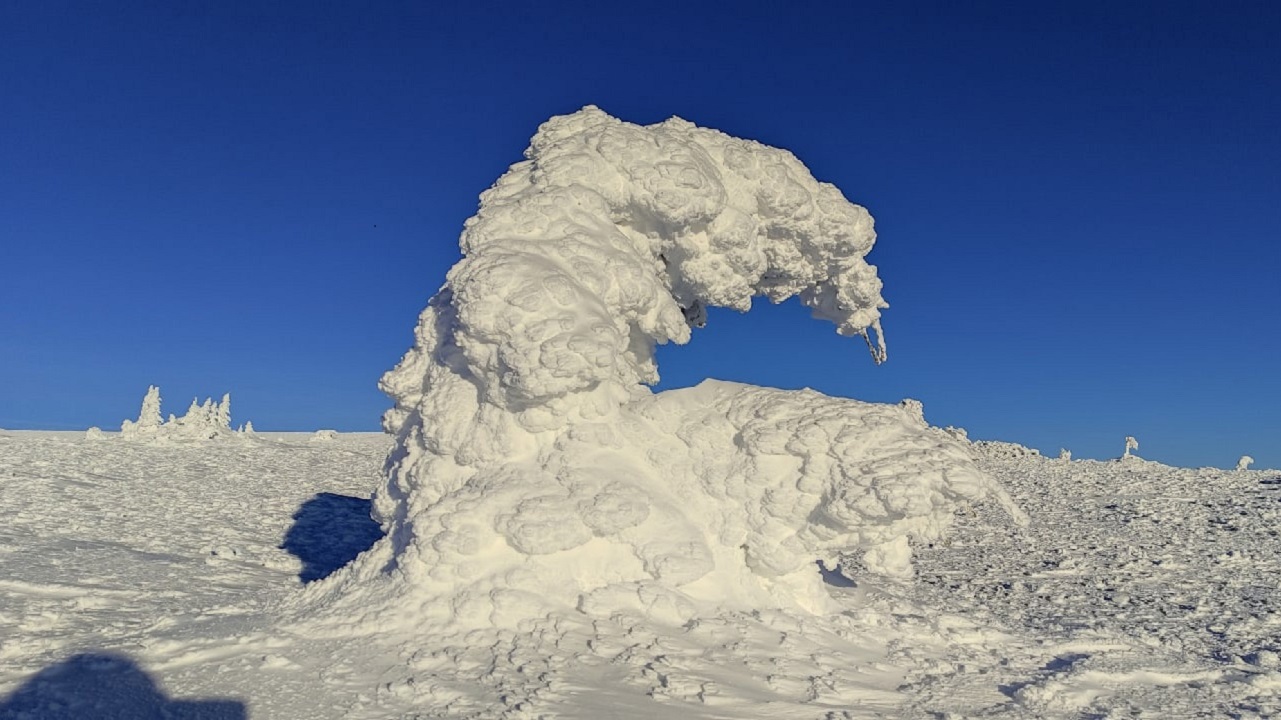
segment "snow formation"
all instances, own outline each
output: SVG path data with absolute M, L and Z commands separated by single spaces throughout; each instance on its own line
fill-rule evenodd
M 210 397 L 202 404 L 194 398 L 186 413 L 180 419 L 171 414 L 167 421 L 162 420 L 160 392 L 158 386 L 150 386 L 143 400 L 138 421 L 124 420 L 121 427 L 121 437 L 130 440 L 178 439 L 185 440 L 202 440 L 232 435 L 229 394 L 224 394 L 220 402 L 215 403 Z M 247 434 L 252 434 L 252 425 L 249 425 Z
M 380 384 L 396 403 L 383 422 L 396 441 L 374 509 L 388 536 L 342 573 L 308 588 L 307 613 L 326 605 L 381 625 L 402 620 L 405 606 L 419 608 L 412 622 L 435 628 L 510 627 L 554 611 L 602 616 L 620 609 L 676 623 L 711 612 L 769 607 L 822 614 L 831 607 L 816 561 L 834 564 L 842 552 L 856 551 L 870 570 L 898 577 L 910 573 L 911 542 L 940 538 L 960 505 L 1002 493 L 974 464 L 967 446 L 925 424 L 919 402 L 885 405 L 708 380 L 697 387 L 654 394 L 656 344 L 687 342 L 711 305 L 747 310 L 756 295 L 777 302 L 795 296 L 844 335 L 864 337 L 877 363 L 886 359 L 879 312 L 886 307 L 875 268 L 863 259 L 875 242 L 872 217 L 830 184 L 818 182 L 791 153 L 696 126 L 678 118 L 642 128 L 591 107 L 544 123 L 520 161 L 487 190 L 460 238 L 463 255 L 418 320 L 415 344 Z

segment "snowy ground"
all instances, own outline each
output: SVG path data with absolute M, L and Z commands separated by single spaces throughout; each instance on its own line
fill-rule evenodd
M 1139 460 L 1063 462 L 1039 458 L 980 460 L 1032 518 L 1022 529 L 993 504 L 962 513 L 950 542 L 918 548 L 916 580 L 897 582 L 829 573 L 830 590 L 848 610 L 821 619 L 771 611 L 702 618 L 677 626 L 619 613 L 608 622 L 552 618 L 449 647 L 395 635 L 353 641 L 328 635 L 283 614 L 281 603 L 351 559 L 381 534 L 368 518 L 369 502 L 389 440 L 380 435 L 342 435 L 322 441 L 305 434 L 150 444 L 64 433 L 0 433 L 0 718 L 208 718 L 625 717 L 629 718 L 1270 717 L 1281 714 L 1281 595 L 1277 591 L 1281 472 L 1185 470 Z

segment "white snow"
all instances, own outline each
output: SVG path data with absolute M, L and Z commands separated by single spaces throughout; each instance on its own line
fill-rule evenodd
M 507 631 L 479 632 L 448 642 L 404 631 L 403 615 L 434 610 L 416 605 L 387 617 L 388 632 L 359 638 L 317 631 L 286 612 L 303 581 L 325 576 L 381 535 L 367 511 L 389 441 L 385 436 L 339 434 L 329 443 L 309 443 L 310 434 L 262 434 L 247 442 L 149 443 L 86 440 L 80 433 L 0 433 L 0 631 L 0 718 L 183 717 L 282 719 L 446 717 L 689 718 L 886 718 L 1275 717 L 1281 714 L 1281 600 L 1276 592 L 1281 476 L 1277 471 L 1187 470 L 1146 462 L 1125 463 L 1031 457 L 978 460 L 978 468 L 998 478 L 1031 519 L 1021 527 L 993 502 L 957 514 L 949 539 L 916 547 L 914 580 L 880 580 L 861 571 L 858 556 L 844 557 L 824 588 L 839 611 L 826 615 L 760 609 L 665 622 L 655 618 L 666 599 L 646 593 L 656 611 L 617 611 L 602 619 L 549 614 Z
M 833 609 L 815 562 L 858 549 L 868 570 L 894 576 L 910 575 L 911 543 L 939 540 L 963 504 L 1002 494 L 952 436 L 929 430 L 918 401 L 889 406 L 711 381 L 696 388 L 653 395 L 642 383 L 656 382 L 655 344 L 688 341 L 707 304 L 746 310 L 756 294 L 778 301 L 796 295 L 843 334 L 865 336 L 878 363 L 886 357 L 880 328 L 881 282 L 863 258 L 875 242 L 871 217 L 829 184 L 819 183 L 792 154 L 674 119 L 648 127 L 633 126 L 592 107 L 544 123 L 519 162 L 486 193 L 460 239 L 464 255 L 420 318 L 414 346 L 382 383 L 397 404 L 384 421 L 398 440 L 374 508 L 389 536 L 347 572 L 308 591 L 298 612 L 385 628 L 393 614 L 404 630 L 437 636 L 510 626 L 551 613 L 598 619 L 623 610 L 678 621 L 765 608 L 826 614 Z M 430 606 L 429 613 L 405 615 L 406 606 Z
M 740 718 L 1270 716 L 1280 713 L 1276 472 L 1174 469 L 1130 455 L 1137 442 L 1127 437 L 1125 462 L 1050 460 L 1014 442 L 970 441 L 964 429 L 929 427 L 920 401 L 886 405 L 716 381 L 654 395 L 656 344 L 688 341 L 710 305 L 748 309 L 752 296 L 799 297 L 841 334 L 865 337 L 876 362 L 885 361 L 880 280 L 864 259 L 874 241 L 871 216 L 810 174 L 792 154 L 676 120 L 640 128 L 591 107 L 544 123 L 521 161 L 487 191 L 460 239 L 464 255 L 420 317 L 413 347 L 381 383 L 396 405 L 383 419 L 390 437 L 314 434 L 231 433 L 229 400 L 194 402 L 184 418 L 161 422 L 159 389 L 149 388 L 140 416 L 115 435 L 0 432 L 0 718 L 160 717 L 275 718 Z

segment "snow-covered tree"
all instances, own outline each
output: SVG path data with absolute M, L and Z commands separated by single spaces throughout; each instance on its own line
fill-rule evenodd
M 919 404 L 885 405 L 710 380 L 695 388 L 653 394 L 645 385 L 658 382 L 656 346 L 687 343 L 712 306 L 749 311 L 755 296 L 778 302 L 794 297 L 843 335 L 863 338 L 877 364 L 886 359 L 880 278 L 865 258 L 875 240 L 872 217 L 830 184 L 817 181 L 793 154 L 674 118 L 648 127 L 625 123 L 593 107 L 545 122 L 521 160 L 483 194 L 477 214 L 463 225 L 462 256 L 420 318 L 414 346 L 380 384 L 395 403 L 383 426 L 398 439 L 373 510 L 388 536 L 351 566 L 349 579 L 311 592 L 374 617 L 380 607 L 457 607 L 468 617 L 439 622 L 507 625 L 556 607 L 578 607 L 588 615 L 651 610 L 680 624 L 697 612 L 770 606 L 824 613 L 832 600 L 814 563 L 857 552 L 869 572 L 909 576 L 912 544 L 942 538 L 960 507 L 991 496 L 1023 523 L 1009 496 L 975 465 L 969 447 L 924 424 Z M 477 559 L 477 548 L 501 548 L 501 560 Z
M 1139 442 L 1132 436 L 1127 436 L 1125 439 L 1125 449 L 1122 458 L 1127 458 L 1132 457 L 1132 451 L 1139 449 Z
M 1059 459 L 1064 462 L 1070 462 L 1072 455 L 1071 451 L 1064 448 L 1061 448 L 1059 456 Z
M 150 385 L 143 399 L 137 422 L 126 420 L 121 424 L 121 434 L 126 437 L 131 437 L 143 435 L 149 436 L 154 435 L 163 424 L 160 408 L 162 403 L 158 386 Z
M 218 420 L 219 406 L 215 405 L 210 397 L 201 404 L 197 398 L 193 398 L 192 402 L 184 416 L 178 419 L 174 425 L 172 434 L 177 437 L 192 439 L 210 439 L 216 437 L 225 429 Z
M 221 402 L 216 406 L 215 413 L 215 419 L 219 428 L 223 429 L 230 430 L 230 399 L 229 392 L 222 397 Z
M 1248 470 L 1249 466 L 1254 462 L 1253 458 L 1247 455 L 1243 455 L 1239 460 L 1235 469 L 1239 471 L 1243 471 Z
M 137 423 L 139 427 L 159 427 L 163 422 L 161 412 L 161 398 L 158 386 L 151 385 L 143 399 L 139 417 Z
M 195 397 L 183 416 L 179 418 L 170 413 L 167 421 L 161 421 L 160 393 L 158 387 L 150 386 L 144 399 L 138 421 L 125 420 L 121 427 L 122 437 L 133 439 L 146 438 L 185 439 L 209 439 L 231 433 L 230 395 L 225 393 L 220 402 L 216 403 L 209 397 L 202 403 Z

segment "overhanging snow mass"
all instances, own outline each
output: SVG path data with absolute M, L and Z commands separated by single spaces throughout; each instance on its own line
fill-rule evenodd
M 656 344 L 687 342 L 709 305 L 747 310 L 756 295 L 778 302 L 795 295 L 844 335 L 864 336 L 877 363 L 886 357 L 880 329 L 881 281 L 864 258 L 876 240 L 871 216 L 830 184 L 818 182 L 792 154 L 675 119 L 647 127 L 632 125 L 591 107 L 544 123 L 520 161 L 487 190 L 460 238 L 464 255 L 420 317 L 414 346 L 381 383 L 395 403 L 384 424 L 398 439 L 374 508 L 389 536 L 346 571 L 309 589 L 308 600 L 357 608 L 374 622 L 390 607 L 416 606 L 415 622 L 441 628 L 508 626 L 551 612 L 596 614 L 625 609 L 676 621 L 718 610 L 770 606 L 822 612 L 830 606 L 814 561 L 857 550 L 873 572 L 910 573 L 910 538 L 930 540 L 944 533 L 958 504 L 998 492 L 955 439 L 925 425 L 916 409 L 712 381 L 695 388 L 654 394 Z

